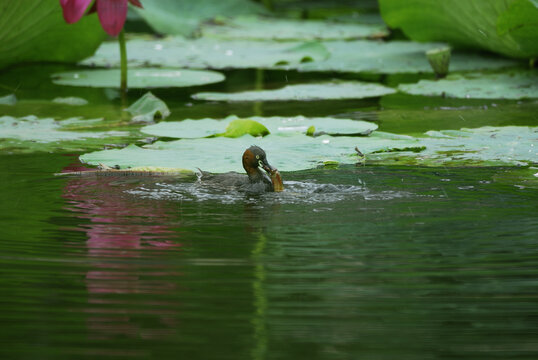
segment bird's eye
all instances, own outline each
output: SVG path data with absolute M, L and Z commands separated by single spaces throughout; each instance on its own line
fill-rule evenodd
M 258 159 L 259 161 L 260 157 L 259 155 L 258 155 L 256 155 L 256 159 Z

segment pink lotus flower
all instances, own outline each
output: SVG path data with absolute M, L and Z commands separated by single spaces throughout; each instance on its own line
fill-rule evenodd
M 139 0 L 96 0 L 89 12 L 90 13 L 97 11 L 100 22 L 104 30 L 111 36 L 117 36 L 123 28 L 127 14 L 127 10 L 128 2 L 135 6 L 142 8 L 142 6 Z M 63 14 L 64 18 L 67 23 L 76 23 L 84 14 L 93 0 L 60 0 L 60 4 L 63 9 Z

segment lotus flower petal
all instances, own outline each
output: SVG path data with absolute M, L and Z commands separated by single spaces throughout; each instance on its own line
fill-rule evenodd
M 113 36 L 117 36 L 122 29 L 126 19 L 127 13 L 127 0 L 97 0 L 97 10 L 99 19 L 101 24 L 103 28 L 109 35 Z
M 60 4 L 63 10 L 63 17 L 67 23 L 74 23 L 78 21 L 84 14 L 86 10 L 92 1 L 93 0 L 60 0 Z

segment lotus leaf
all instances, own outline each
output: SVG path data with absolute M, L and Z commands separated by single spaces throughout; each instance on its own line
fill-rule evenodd
M 300 71 L 325 71 L 348 72 L 390 73 L 433 73 L 425 55 L 426 51 L 442 47 L 440 43 L 418 43 L 406 41 L 397 41 L 383 42 L 363 40 L 356 41 L 326 41 L 321 43 L 329 50 L 330 56 L 327 60 L 297 65 L 296 68 Z M 490 56 L 455 51 L 451 54 L 450 71 L 473 71 L 485 69 L 496 69 L 517 66 L 518 61 Z
M 248 119 L 259 123 L 268 129 L 271 134 L 278 134 L 282 135 L 294 133 L 305 133 L 310 126 L 314 126 L 318 132 L 322 132 L 332 134 L 368 134 L 378 128 L 376 124 L 364 121 L 335 118 L 308 118 L 301 116 L 293 117 L 251 117 Z M 208 119 L 203 119 L 195 120 L 189 119 L 177 122 L 164 122 L 144 127 L 140 131 L 151 135 L 163 137 L 190 138 L 200 138 L 225 133 L 227 125 L 238 119 L 236 116 L 230 116 L 222 120 Z
M 497 32 L 499 36 L 510 36 L 527 52 L 534 57 L 538 56 L 538 1 L 534 0 L 516 0 L 511 2 L 509 9 L 498 17 L 497 22 Z
M 93 148 L 129 135 L 129 132 L 119 131 L 74 131 L 73 129 L 83 127 L 87 128 L 89 124 L 94 126 L 96 123 L 100 123 L 102 119 L 91 119 L 85 120 L 78 118 L 74 118 L 58 121 L 51 118 L 38 118 L 34 116 L 30 116 L 19 118 L 8 116 L 0 117 L 0 149 L 4 149 L 15 150 L 24 152 L 39 151 L 80 150 L 89 148 Z
M 243 16 L 225 20 L 219 22 L 206 24 L 201 27 L 201 32 L 203 36 L 213 37 L 227 39 L 279 40 L 299 40 L 303 41 L 316 40 L 340 40 L 364 38 L 377 38 L 387 36 L 388 32 L 386 26 L 382 25 L 339 23 L 317 20 L 278 19 L 252 16 Z
M 226 69 L 236 68 L 295 69 L 302 71 L 394 73 L 416 73 L 420 72 L 431 73 L 431 68 L 424 52 L 443 46 L 438 43 L 418 43 L 406 41 L 397 41 L 385 42 L 362 40 L 350 41 L 300 42 L 287 42 L 207 39 L 189 40 L 173 37 L 161 40 L 134 39 L 127 42 L 129 57 L 129 65 L 138 67 L 149 66 Z M 485 69 L 495 69 L 517 66 L 519 62 L 509 59 L 454 51 L 451 56 L 450 71 L 473 71 Z M 103 43 L 94 56 L 83 61 L 84 65 L 115 67 L 119 66 L 119 51 L 116 43 Z
M 354 164 L 358 159 L 353 147 L 358 146 L 363 152 L 368 153 L 376 151 L 388 151 L 392 148 L 399 147 L 403 148 L 416 146 L 417 140 L 402 137 L 393 139 L 374 136 L 368 137 L 333 137 L 326 135 L 313 138 L 297 133 L 285 137 L 271 134 L 262 138 L 256 138 L 248 135 L 238 138 L 228 138 L 224 137 L 193 139 L 183 139 L 171 142 L 159 142 L 143 147 L 132 145 L 120 150 L 105 150 L 82 155 L 80 159 L 87 163 L 96 165 L 100 163 L 110 166 L 118 165 L 122 168 L 144 166 L 150 166 L 187 169 L 194 170 L 198 168 L 217 173 L 221 172 L 234 171 L 242 172 L 241 156 L 245 149 L 254 144 L 260 146 L 266 151 L 269 162 L 281 171 L 292 171 L 312 168 L 321 165 L 326 161 L 337 162 L 343 164 Z
M 491 51 L 500 53 L 510 57 L 538 57 L 538 32 L 537 23 L 538 7 L 535 0 L 518 0 L 514 1 L 498 0 L 447 0 L 443 1 L 431 0 L 380 0 L 380 8 L 382 16 L 389 26 L 402 29 L 407 36 L 414 40 L 421 41 L 445 41 L 456 45 L 475 48 L 479 47 Z
M 453 75 L 445 79 L 437 81 L 422 80 L 415 84 L 403 84 L 399 86 L 399 89 L 404 92 L 415 95 L 442 96 L 461 98 L 490 99 L 511 99 L 538 98 L 538 75 L 532 71 L 520 71 L 498 74 L 483 74 L 477 73 L 462 75 Z
M 317 61 L 325 59 L 329 56 L 327 49 L 321 44 L 317 42 L 267 42 L 240 40 L 228 41 L 213 39 L 186 40 L 178 37 L 170 37 L 162 40 L 152 40 L 134 39 L 127 42 L 128 59 L 130 67 L 156 66 L 167 67 L 208 68 L 218 69 L 239 68 L 277 68 L 285 65 L 289 66 L 311 61 Z M 116 43 L 106 42 L 100 47 L 94 56 L 83 61 L 82 64 L 89 65 L 113 67 L 119 67 L 119 51 Z
M 227 101 L 231 102 L 238 101 L 289 101 L 293 100 L 300 101 L 325 100 L 356 99 L 381 96 L 395 92 L 395 90 L 378 84 L 353 81 L 347 82 L 336 82 L 313 84 L 307 84 L 289 85 L 277 90 L 264 90 L 248 91 L 236 93 L 223 93 L 209 92 L 194 94 L 193 98 L 202 100 L 223 101 Z
M 156 69 L 146 68 L 144 69 L 133 69 L 128 72 L 128 87 L 133 88 L 181 87 L 184 87 L 209 84 L 219 82 L 224 80 L 224 76 L 219 73 L 211 71 L 176 69 Z M 60 85 L 81 86 L 115 88 L 119 88 L 120 84 L 120 69 L 107 69 L 105 70 L 84 70 L 73 72 L 56 73 L 52 75 L 54 83 Z
M 260 5 L 248 0 L 205 0 L 189 1 L 167 0 L 145 0 L 143 3 L 143 9 L 134 8 L 140 16 L 156 31 L 162 34 L 174 34 L 187 36 L 192 34 L 198 27 L 200 23 L 210 20 L 218 16 L 234 16 L 248 14 L 262 14 L 266 12 L 264 8 Z
M 425 137 L 418 138 L 420 145 L 424 147 L 424 151 L 414 154 L 386 154 L 374 155 L 371 159 L 382 163 L 413 164 L 431 166 L 476 166 L 525 165 L 538 163 L 538 127 L 514 126 L 495 127 L 486 126 L 481 128 L 454 130 L 430 131 L 426 132 Z
M 234 139 L 222 137 L 193 139 L 185 139 L 169 142 L 159 142 L 143 147 L 132 146 L 119 150 L 106 150 L 82 155 L 80 160 L 92 164 L 103 163 L 110 166 L 118 165 L 122 167 L 151 166 L 189 169 L 194 170 L 199 167 L 212 172 L 242 171 L 240 159 L 243 150 L 254 144 L 262 147 L 268 155 L 268 161 L 282 171 L 291 171 L 307 169 L 330 163 L 350 164 L 361 162 L 363 158 L 355 149 L 366 155 L 366 161 L 387 164 L 420 164 L 430 166 L 461 166 L 522 165 L 538 162 L 538 151 L 535 145 L 538 141 L 538 127 L 527 127 L 509 126 L 439 131 L 430 131 L 421 138 L 380 132 L 375 132 L 370 137 L 330 136 L 309 137 L 299 133 L 282 136 L 271 134 L 262 138 L 255 138 L 249 135 Z

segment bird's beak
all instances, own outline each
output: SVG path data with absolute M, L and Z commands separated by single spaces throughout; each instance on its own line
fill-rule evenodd
M 259 166 L 263 169 L 270 175 L 276 171 L 277 169 L 272 166 L 265 160 L 259 160 Z

